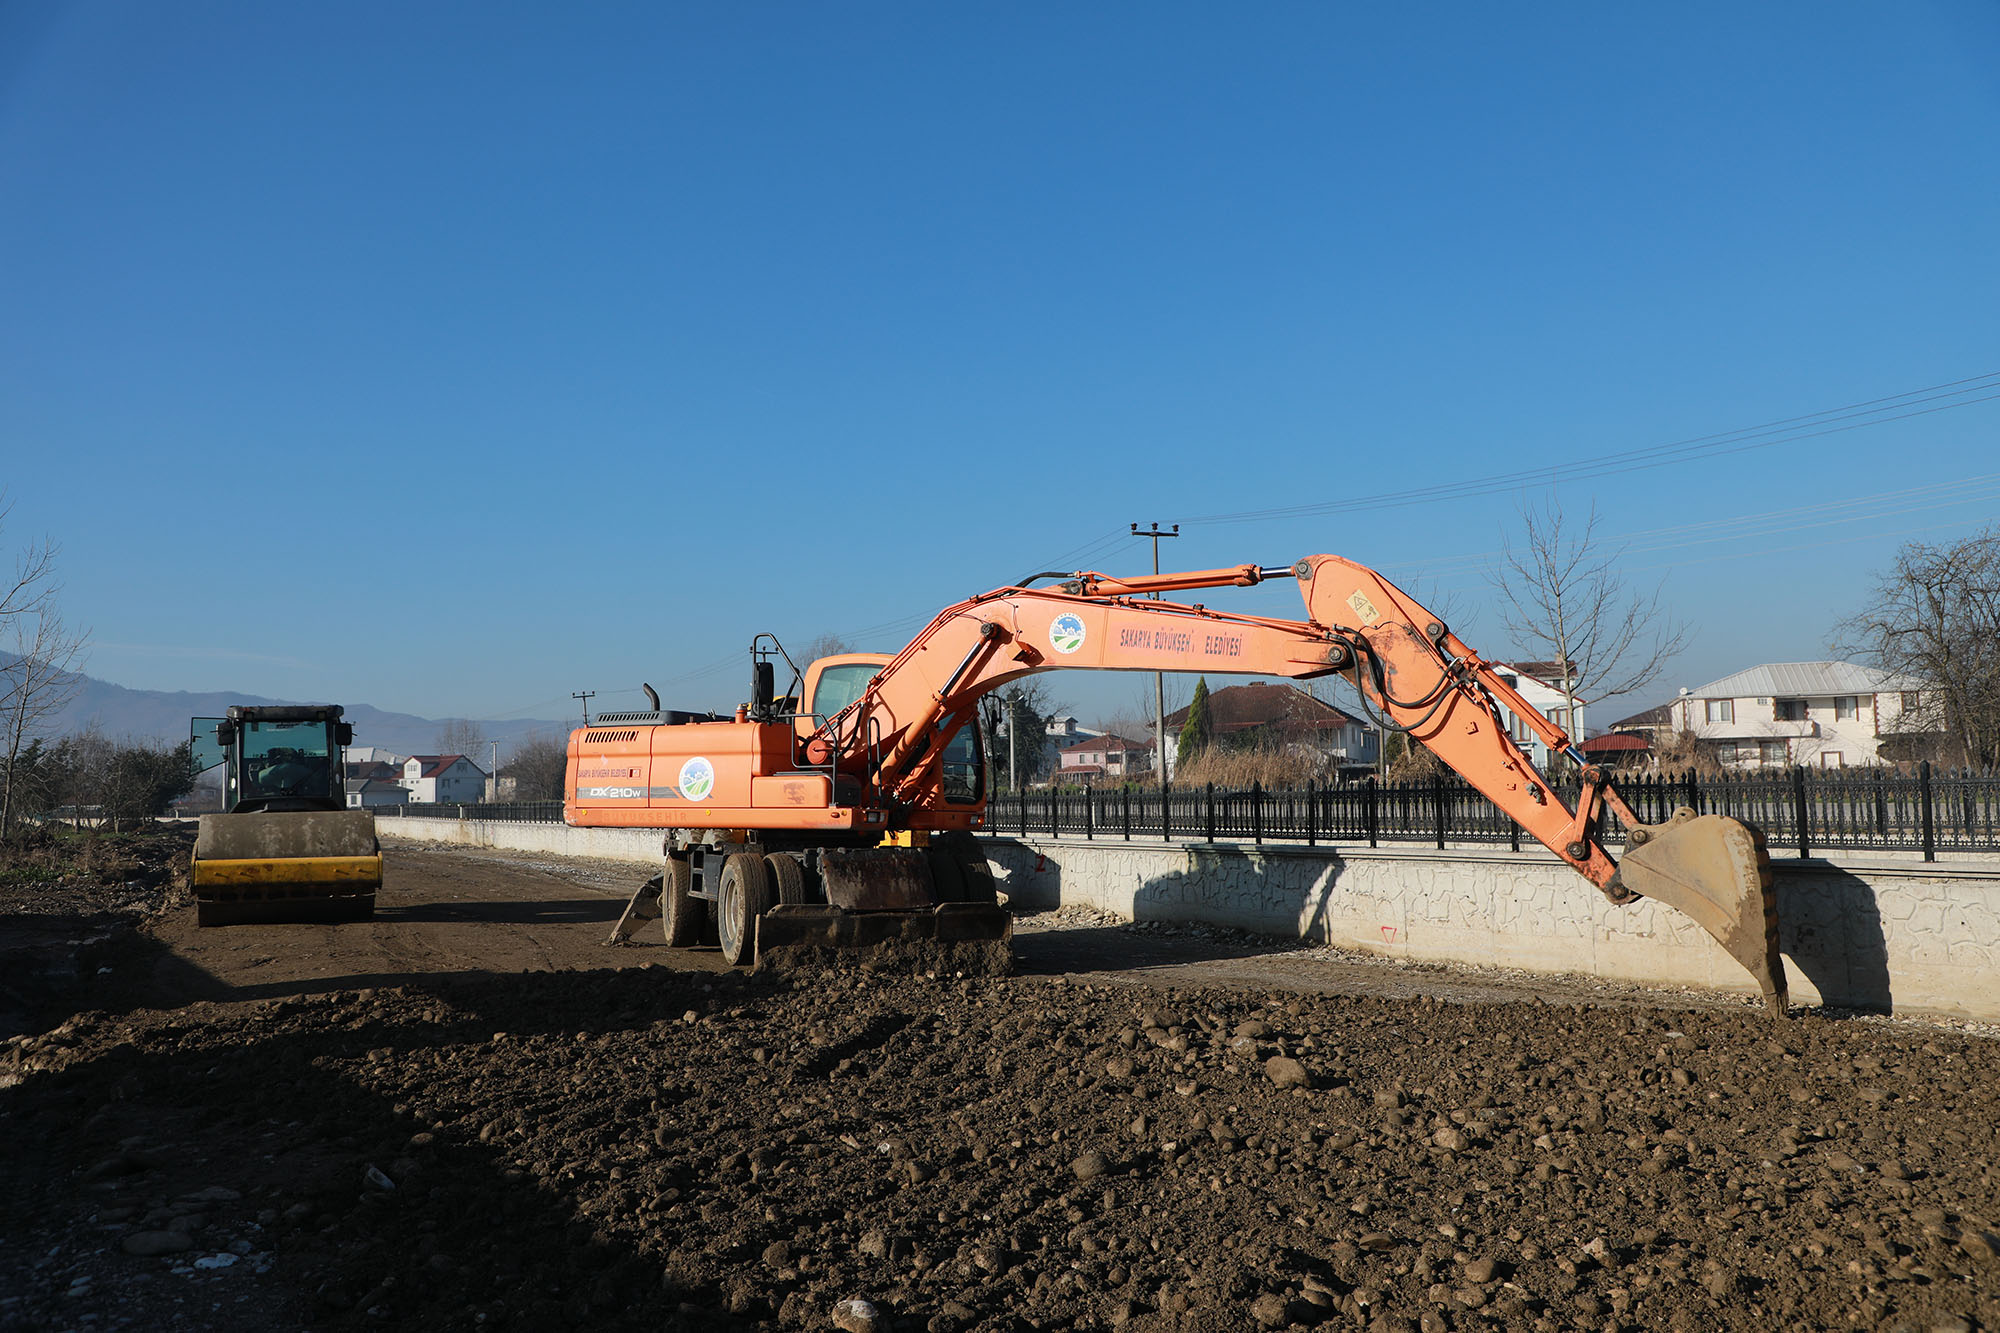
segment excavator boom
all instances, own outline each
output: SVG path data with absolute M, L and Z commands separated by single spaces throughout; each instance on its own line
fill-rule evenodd
M 657 826 L 820 837 L 967 829 L 977 808 L 946 780 L 951 740 L 972 720 L 978 698 L 1020 677 L 1060 668 L 1348 678 L 1381 723 L 1425 746 L 1617 904 L 1648 896 L 1688 914 L 1743 964 L 1774 1011 L 1786 1003 L 1768 858 L 1756 833 L 1736 820 L 1681 811 L 1661 826 L 1644 826 L 1619 796 L 1609 774 L 1586 761 L 1561 727 L 1538 711 L 1428 609 L 1366 565 L 1317 554 L 1287 566 L 1243 565 L 1189 572 L 1117 577 L 1090 571 L 1041 575 L 949 606 L 873 674 L 858 694 L 829 716 L 804 711 L 783 722 L 751 706 L 735 721 L 653 729 L 672 738 L 607 728 L 571 737 L 571 822 Z M 1242 615 L 1156 598 L 1207 588 L 1253 586 L 1278 577 L 1296 579 L 1306 608 L 1302 619 Z M 1509 733 L 1509 716 L 1580 765 L 1583 794 L 1572 810 Z M 1627 828 L 1628 849 L 1622 865 L 1604 845 L 1607 812 Z M 814 853 L 812 865 L 839 866 L 842 858 Z M 617 786 L 590 786 L 592 776 L 616 779 Z

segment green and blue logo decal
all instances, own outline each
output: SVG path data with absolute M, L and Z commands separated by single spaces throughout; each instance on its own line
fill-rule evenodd
M 1055 618 L 1051 624 L 1049 633 L 1051 646 L 1058 652 L 1066 655 L 1074 653 L 1083 646 L 1086 636 L 1085 626 L 1079 616 L 1073 613 L 1065 613 Z
M 712 793 L 715 779 L 713 765 L 704 757 L 693 757 L 684 763 L 679 772 L 679 783 L 680 793 L 683 798 L 692 801 L 706 800 Z

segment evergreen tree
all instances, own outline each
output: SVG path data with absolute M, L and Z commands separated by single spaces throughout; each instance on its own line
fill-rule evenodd
M 1208 706 L 1209 693 L 1205 677 L 1199 678 L 1178 739 L 1175 762 L 1177 767 L 1191 762 L 1209 748 L 1212 740 L 1212 725 Z

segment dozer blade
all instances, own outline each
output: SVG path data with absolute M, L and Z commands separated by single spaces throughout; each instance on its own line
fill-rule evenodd
M 199 926 L 261 923 L 364 921 L 373 915 L 376 894 L 382 882 L 382 861 L 372 814 L 359 811 L 308 811 L 202 815 L 190 875 Z
M 1768 854 L 1761 837 L 1742 822 L 1724 816 L 1698 815 L 1683 806 L 1664 824 L 1633 827 L 1614 885 L 1667 904 L 1693 919 L 1753 976 L 1767 1005 L 1780 1017 L 1786 1012 L 1787 990 L 1779 954 L 1776 899 Z
M 871 969 L 934 970 L 1001 976 L 1011 970 L 1012 917 L 1003 909 L 989 904 L 947 903 L 934 908 L 859 912 L 822 904 L 778 905 L 757 918 L 756 966 L 836 965 L 861 950 L 860 965 Z

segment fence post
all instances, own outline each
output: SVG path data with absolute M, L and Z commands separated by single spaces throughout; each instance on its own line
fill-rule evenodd
M 1695 771 L 1691 768 L 1685 773 L 1685 783 L 1688 799 L 1688 806 L 1698 814 L 1701 813 L 1700 789 Z
M 1131 835 L 1130 785 L 1122 785 L 1121 790 L 1121 803 L 1123 836 L 1124 840 L 1130 842 Z
M 1364 807 L 1369 846 L 1374 849 L 1378 846 L 1379 826 L 1378 792 L 1376 780 L 1372 775 L 1365 779 L 1366 791 Z
M 1087 840 L 1094 840 L 1095 809 L 1095 790 L 1087 786 L 1084 791 L 1085 811 L 1084 829 Z
M 1933 804 L 1932 771 L 1930 761 L 1921 762 L 1919 774 L 1922 848 L 1924 862 L 1934 862 L 1936 858 L 1935 847 L 1935 828 Z
M 1316 846 L 1316 796 L 1314 780 L 1309 779 L 1306 790 L 1306 839 L 1308 846 Z
M 1440 851 L 1445 850 L 1447 825 L 1445 784 L 1442 774 L 1432 774 L 1432 792 L 1434 805 L 1436 849 Z
M 1216 823 L 1215 814 L 1215 789 L 1213 781 L 1206 784 L 1205 818 L 1206 840 L 1211 843 L 1215 840 Z
M 1799 857 L 1804 860 L 1810 856 L 1810 845 L 1808 823 L 1809 814 L 1806 781 L 1806 771 L 1803 765 L 1796 765 L 1793 774 L 1793 791 L 1795 812 L 1798 828 L 1798 841 Z
M 1163 841 L 1171 841 L 1171 826 L 1170 801 L 1171 791 L 1170 780 L 1163 778 L 1160 789 L 1161 797 L 1161 821 L 1160 828 Z
M 1025 837 L 1028 831 L 1028 822 L 1027 801 L 1024 793 L 1016 791 L 1012 795 L 1017 804 L 1020 834 Z
M 1262 839 L 1262 805 L 1263 793 L 1260 780 L 1254 780 L 1251 794 L 1252 804 L 1253 843 L 1261 845 Z
M 1509 815 L 1508 820 L 1510 839 L 1510 850 L 1514 852 L 1520 852 L 1520 837 L 1521 825 Z

